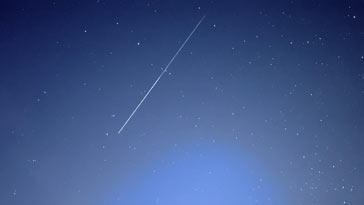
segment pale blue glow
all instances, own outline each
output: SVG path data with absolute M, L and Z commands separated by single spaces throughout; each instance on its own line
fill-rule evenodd
M 181 151 L 167 154 L 163 157 L 159 156 L 158 161 L 146 162 L 147 165 L 139 172 L 132 176 L 128 183 L 124 183 L 122 188 L 119 193 L 115 193 L 108 203 L 117 204 L 159 204 L 163 205 L 202 204 L 210 205 L 227 204 L 275 204 L 280 205 L 289 204 L 285 199 L 280 198 L 282 187 L 272 174 L 268 174 L 269 167 L 264 167 L 264 161 L 256 162 L 246 153 L 229 150 L 229 147 L 215 147 L 211 146 L 207 148 L 203 147 L 184 149 Z

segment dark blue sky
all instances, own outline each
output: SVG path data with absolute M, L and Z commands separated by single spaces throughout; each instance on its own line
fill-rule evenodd
M 9 205 L 35 204 L 40 205 L 95 205 L 188 204 L 269 205 L 364 204 L 364 67 L 364 1 L 313 0 L 269 1 L 212 1 L 143 0 L 19 1 L 4 0 L 0 4 L 0 163 L 0 204 Z M 163 77 L 120 135 L 117 132 L 190 32 L 204 14 L 205 19 Z

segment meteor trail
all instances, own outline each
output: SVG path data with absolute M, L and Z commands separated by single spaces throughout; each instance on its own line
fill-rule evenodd
M 192 31 L 174 55 L 166 66 L 153 84 L 133 111 L 120 129 L 119 128 L 118 134 L 120 134 L 124 128 L 144 101 L 148 96 L 152 90 L 158 82 L 167 71 L 169 67 L 173 62 L 179 53 L 183 48 L 197 29 L 202 22 L 206 16 L 203 16 L 196 25 Z

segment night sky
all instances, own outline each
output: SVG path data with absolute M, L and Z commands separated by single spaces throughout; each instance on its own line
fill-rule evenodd
M 359 0 L 261 0 L 253 1 L 211 0 L 207 1 L 173 0 L 47 0 L 2 0 L 0 6 L 0 205 L 9 205 L 243 205 L 315 205 L 364 204 L 364 0 Z M 203 15 L 204 20 L 148 97 L 121 133 L 117 132 Z

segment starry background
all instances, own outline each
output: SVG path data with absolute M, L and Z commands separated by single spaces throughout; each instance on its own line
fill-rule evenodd
M 39 205 L 122 204 L 275 204 L 279 205 L 338 204 L 364 204 L 364 27 L 364 1 L 293 0 L 289 1 L 209 1 L 145 0 L 13 1 L 7 0 L 0 3 L 0 140 L 0 204 L 9 205 L 35 204 Z M 119 136 L 118 130 L 198 21 L 203 15 L 207 15 L 204 21 L 150 95 Z

